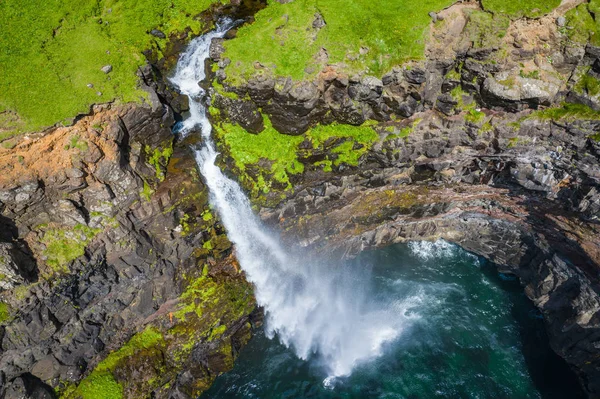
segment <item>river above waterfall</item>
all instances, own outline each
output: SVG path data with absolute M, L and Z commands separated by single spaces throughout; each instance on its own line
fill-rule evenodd
M 305 361 L 298 358 L 293 351 L 278 342 L 277 337 L 269 339 L 260 331 L 242 351 L 233 370 L 219 377 L 211 388 L 200 399 L 249 398 L 420 398 L 581 398 L 576 380 L 562 359 L 551 351 L 545 333 L 541 316 L 525 296 L 518 282 L 509 276 L 498 274 L 495 266 L 453 245 L 441 241 L 437 243 L 416 243 L 396 245 L 383 249 L 364 252 L 350 263 L 370 270 L 370 278 L 365 283 L 381 303 L 405 303 L 407 298 L 418 299 L 408 310 L 407 327 L 399 337 L 385 346 L 380 357 L 356 367 L 350 376 L 336 379 L 330 386 L 323 383 L 327 375 L 317 359 Z

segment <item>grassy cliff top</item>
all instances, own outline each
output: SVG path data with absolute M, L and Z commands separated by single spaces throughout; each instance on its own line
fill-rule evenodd
M 269 73 L 278 76 L 289 76 L 295 79 L 309 78 L 325 64 L 335 64 L 350 73 L 362 71 L 380 76 L 396 65 L 409 60 L 423 58 L 428 29 L 431 22 L 430 12 L 437 12 L 453 4 L 455 0 L 297 0 L 282 5 L 277 0 L 269 0 L 269 6 L 257 13 L 255 23 L 240 28 L 237 38 L 225 43 L 225 56 L 233 61 L 226 69 L 230 84 L 238 84 L 266 66 Z M 501 14 L 509 18 L 534 17 L 544 15 L 559 5 L 561 0 L 483 0 L 484 10 L 494 14 Z
M 154 29 L 159 29 L 166 35 L 189 27 L 197 33 L 201 30 L 201 22 L 193 18 L 214 3 L 226 0 L 3 0 L 0 3 L 0 40 L 2 46 L 0 53 L 0 140 L 12 134 L 39 129 L 72 117 L 88 110 L 91 104 L 117 99 L 125 102 L 138 100 L 144 95 L 138 88 L 137 68 L 144 63 L 143 50 L 152 49 L 161 50 L 167 42 L 148 33 Z M 113 66 L 111 73 L 104 73 L 101 68 L 107 65 Z
M 482 5 L 485 10 L 494 13 L 499 13 L 504 14 L 512 18 L 517 18 L 524 17 L 533 18 L 542 16 L 552 11 L 552 10 L 560 5 L 561 0 L 482 0 Z
M 438 11 L 453 4 L 456 0 L 422 0 L 418 1 L 396 0 L 377 1 L 369 0 L 299 0 L 284 4 L 271 0 L 268 7 L 258 12 L 254 23 L 240 28 L 237 38 L 225 43 L 225 55 L 233 61 L 226 71 L 232 79 L 247 78 L 254 73 L 256 60 L 270 69 L 278 76 L 288 76 L 299 80 L 321 69 L 316 65 L 326 63 L 344 64 L 348 70 L 365 71 L 374 74 L 381 74 L 392 66 L 407 60 L 422 57 L 425 44 L 426 29 L 431 21 L 429 11 Z

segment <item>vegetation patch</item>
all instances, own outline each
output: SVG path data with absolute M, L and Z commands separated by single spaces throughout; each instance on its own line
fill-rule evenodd
M 300 151 L 306 158 L 317 152 L 326 153 L 326 159 L 315 164 L 323 167 L 325 171 L 331 171 L 333 166 L 344 164 L 351 166 L 357 166 L 360 158 L 380 136 L 369 126 L 354 126 L 335 123 L 330 125 L 319 125 L 311 129 L 302 136 L 293 136 L 281 134 L 273 128 L 269 119 L 264 116 L 265 130 L 258 134 L 250 134 L 240 126 L 227 123 L 223 123 L 215 127 L 219 140 L 228 148 L 228 152 L 240 172 L 242 183 L 251 190 L 253 196 L 269 193 L 275 185 L 284 189 L 291 189 L 290 176 L 304 172 L 305 165 L 299 159 Z M 301 148 L 300 144 L 308 140 L 308 148 L 304 144 Z
M 389 0 L 384 3 L 367 0 L 298 0 L 282 4 L 274 0 L 269 0 L 269 6 L 257 13 L 255 22 L 239 29 L 236 39 L 225 42 L 225 56 L 234 61 L 226 68 L 230 84 L 236 84 L 256 74 L 255 61 L 270 69 L 277 76 L 289 76 L 298 80 L 315 74 L 320 64 L 337 64 L 348 72 L 361 71 L 376 75 L 382 75 L 392 67 L 408 60 L 423 58 L 428 28 L 431 22 L 428 12 L 438 11 L 453 4 L 455 0 L 427 0 L 421 1 Z
M 500 47 L 502 39 L 506 36 L 510 23 L 510 19 L 505 15 L 501 13 L 493 13 L 477 10 L 468 10 L 468 23 L 465 29 L 466 34 L 469 38 L 475 48 L 487 48 Z
M 256 135 L 248 133 L 240 126 L 227 123 L 216 126 L 215 130 L 219 138 L 229 148 L 229 153 L 240 172 L 242 180 L 253 188 L 253 194 L 268 193 L 272 185 L 268 182 L 272 179 L 290 188 L 289 175 L 302 173 L 305 167 L 297 160 L 297 152 L 298 146 L 303 140 L 303 136 L 293 136 L 283 135 L 273 128 L 267 116 L 264 119 L 265 127 L 264 131 Z M 260 159 L 269 161 L 262 167 L 258 166 Z M 249 170 L 259 168 L 259 171 L 251 170 Z
M 558 121 L 561 120 L 573 121 L 578 120 L 600 120 L 600 112 L 582 104 L 564 103 L 562 106 L 558 107 L 535 111 L 527 117 L 530 118 L 535 118 Z
M 161 150 L 159 148 L 155 148 L 154 151 L 148 146 L 145 147 L 146 154 L 148 155 L 148 161 L 155 169 L 156 178 L 161 182 L 164 181 L 165 177 L 163 170 L 168 164 L 173 152 L 172 140 L 166 147 Z
M 326 161 L 321 162 L 325 171 L 331 171 L 332 164 L 336 166 L 343 164 L 351 166 L 357 166 L 360 158 L 380 136 L 369 126 L 354 126 L 334 123 L 330 125 L 319 125 L 305 133 L 312 144 L 313 150 L 327 150 L 327 144 L 332 142 L 337 143 L 328 156 Z
M 77 149 L 82 153 L 87 151 L 89 147 L 87 141 L 83 140 L 78 135 L 75 135 L 71 136 L 67 145 L 65 145 L 64 149 L 67 150 L 73 149 Z
M 587 74 L 584 74 L 575 85 L 574 88 L 575 92 L 582 94 L 586 93 L 591 96 L 597 96 L 600 92 L 600 81 L 594 77 Z
M 481 0 L 482 5 L 485 10 L 495 14 L 505 14 L 511 18 L 519 18 L 523 17 L 534 18 L 542 16 L 550 12 L 561 4 L 561 0 L 490 0 Z
M 124 102 L 137 101 L 146 96 L 138 87 L 137 69 L 146 61 L 141 52 L 150 48 L 160 55 L 168 41 L 149 34 L 154 29 L 159 29 L 167 35 L 190 27 L 194 34 L 201 33 L 203 23 L 194 17 L 214 4 L 228 0 L 139 0 L 126 2 L 117 0 L 3 0 L 0 4 L 0 41 L 2 45 L 0 58 L 0 140 L 11 134 L 34 130 L 57 123 L 89 110 L 90 104 L 115 100 Z M 106 73 L 101 70 L 106 65 L 112 65 L 112 72 Z
M 182 361 L 189 356 L 196 343 L 214 341 L 221 338 L 227 332 L 227 325 L 220 320 L 238 320 L 253 311 L 255 304 L 251 285 L 243 280 L 237 279 L 222 281 L 217 281 L 208 275 L 208 266 L 205 265 L 199 277 L 191 279 L 180 298 L 181 307 L 172 315 L 179 321 L 169 332 L 178 343 L 175 357 L 175 361 Z M 231 352 L 226 357 L 233 361 Z
M 0 325 L 10 319 L 10 312 L 9 308 L 7 304 L 3 302 L 0 302 Z
M 569 11 L 565 16 L 567 20 L 566 26 L 561 31 L 567 35 L 572 41 L 583 44 L 589 43 L 595 46 L 600 46 L 600 20 L 597 21 L 594 16 L 600 12 L 600 0 L 592 0 L 586 2 Z
M 102 229 L 94 229 L 78 223 L 72 230 L 62 229 L 50 229 L 46 231 L 41 241 L 46 247 L 43 254 L 46 258 L 46 263 L 56 272 L 63 272 L 67 271 L 66 267 L 68 263 L 76 259 L 84 254 L 85 248 L 89 243 Z
M 84 399 L 118 399 L 123 397 L 123 386 L 115 379 L 113 374 L 114 370 L 126 360 L 134 356 L 141 351 L 163 346 L 165 342 L 161 333 L 156 329 L 152 327 L 148 327 L 143 331 L 135 335 L 124 345 L 116 351 L 111 353 L 101 362 L 96 367 L 79 385 L 76 390 L 68 393 L 69 397 L 75 398 L 80 397 Z

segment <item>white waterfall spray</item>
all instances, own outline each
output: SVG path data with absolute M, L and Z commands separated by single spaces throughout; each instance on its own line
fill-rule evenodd
M 253 283 L 258 304 L 264 307 L 266 314 L 266 330 L 269 337 L 277 336 L 283 344 L 294 349 L 295 353 L 301 358 L 315 357 L 322 362 L 329 376 L 328 381 L 336 377 L 348 375 L 356 365 L 381 354 L 383 344 L 398 337 L 407 318 L 406 311 L 410 303 L 396 304 L 392 307 L 384 307 L 367 298 L 367 279 L 364 272 L 351 271 L 341 264 L 335 267 L 310 260 L 310 256 L 290 256 L 281 246 L 277 239 L 261 223 L 252 210 L 249 201 L 237 183 L 226 177 L 215 164 L 217 153 L 211 138 L 212 129 L 200 99 L 205 94 L 198 83 L 205 78 L 204 66 L 209 54 L 210 41 L 214 38 L 222 37 L 232 25 L 231 20 L 218 25 L 216 30 L 191 42 L 186 52 L 180 57 L 175 75 L 171 80 L 181 91 L 190 97 L 190 115 L 183 124 L 182 135 L 196 128 L 201 129 L 204 146 L 196 151 L 197 164 L 210 190 L 210 201 L 217 211 L 228 233 L 228 237 L 235 245 L 235 253 L 249 281 Z

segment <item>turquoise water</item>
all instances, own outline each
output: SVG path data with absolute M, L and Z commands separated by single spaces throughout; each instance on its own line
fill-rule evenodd
M 581 398 L 576 380 L 565 364 L 550 350 L 540 315 L 524 295 L 518 282 L 508 276 L 498 274 L 494 266 L 450 244 L 439 242 L 402 244 L 379 250 L 367 251 L 344 266 L 380 306 L 395 309 L 407 321 L 400 336 L 385 346 L 379 357 L 355 367 L 351 375 L 328 380 L 317 356 L 307 361 L 298 359 L 290 349 L 259 332 L 242 352 L 233 370 L 219 377 L 202 399 L 213 398 L 324 398 L 404 398 L 408 399 L 447 398 Z

